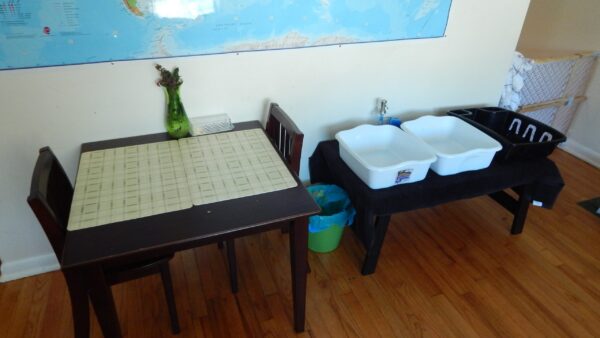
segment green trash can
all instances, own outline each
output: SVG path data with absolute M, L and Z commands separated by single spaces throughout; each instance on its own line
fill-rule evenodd
M 355 211 L 346 192 L 336 185 L 322 185 L 318 184 L 307 187 L 313 198 L 322 209 L 321 214 L 309 217 L 309 231 L 308 246 L 311 251 L 321 253 L 331 252 L 337 248 L 340 242 L 345 226 L 352 224 L 355 215 Z

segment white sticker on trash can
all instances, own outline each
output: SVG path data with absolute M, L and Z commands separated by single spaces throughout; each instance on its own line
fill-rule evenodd
M 398 184 L 409 179 L 412 173 L 413 169 L 406 169 L 404 170 L 398 171 L 397 178 L 396 176 L 395 184 Z

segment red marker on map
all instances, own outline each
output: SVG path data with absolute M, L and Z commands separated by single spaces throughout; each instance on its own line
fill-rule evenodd
M 50 33 L 50 28 L 47 26 L 46 25 L 43 29 L 43 33 L 47 35 L 51 34 Z

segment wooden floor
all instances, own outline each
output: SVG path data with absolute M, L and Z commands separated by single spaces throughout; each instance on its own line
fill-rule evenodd
M 426 336 L 449 337 L 600 337 L 600 218 L 576 205 L 578 201 L 600 196 L 600 171 L 561 151 L 556 151 L 552 158 L 557 161 L 567 184 L 553 210 L 531 208 L 523 234 L 514 237 L 509 234 L 511 216 L 486 196 L 394 216 L 384 244 L 378 268 L 375 274 L 365 277 L 358 272 L 363 250 L 350 231 L 346 232 L 340 248 L 332 254 L 310 254 L 311 273 L 308 278 L 307 331 L 299 336 L 314 337 L 415 337 Z M 293 336 L 287 235 L 274 231 L 263 235 L 239 240 L 240 292 L 236 297 L 229 290 L 224 253 L 214 245 L 179 253 L 171 264 L 182 331 L 179 337 Z M 62 273 L 54 272 L 0 285 L 0 337 L 72 337 L 70 306 Z M 155 276 L 113 287 L 124 336 L 129 337 L 170 337 L 168 316 L 159 278 Z M 101 337 L 98 325 L 94 319 L 92 337 Z

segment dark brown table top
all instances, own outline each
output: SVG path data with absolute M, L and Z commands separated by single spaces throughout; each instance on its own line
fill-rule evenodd
M 129 257 L 156 256 L 201 245 L 263 231 L 278 227 L 278 223 L 316 214 L 321 210 L 296 176 L 292 173 L 298 183 L 298 187 L 258 195 L 192 207 L 188 209 L 172 212 L 85 229 L 67 232 L 64 250 L 61 262 L 63 268 L 70 268 L 92 263 L 111 260 L 125 260 Z M 87 143 L 82 145 L 81 152 L 170 140 L 169 136 L 165 133 Z M 235 130 L 262 128 L 258 121 L 235 124 Z

